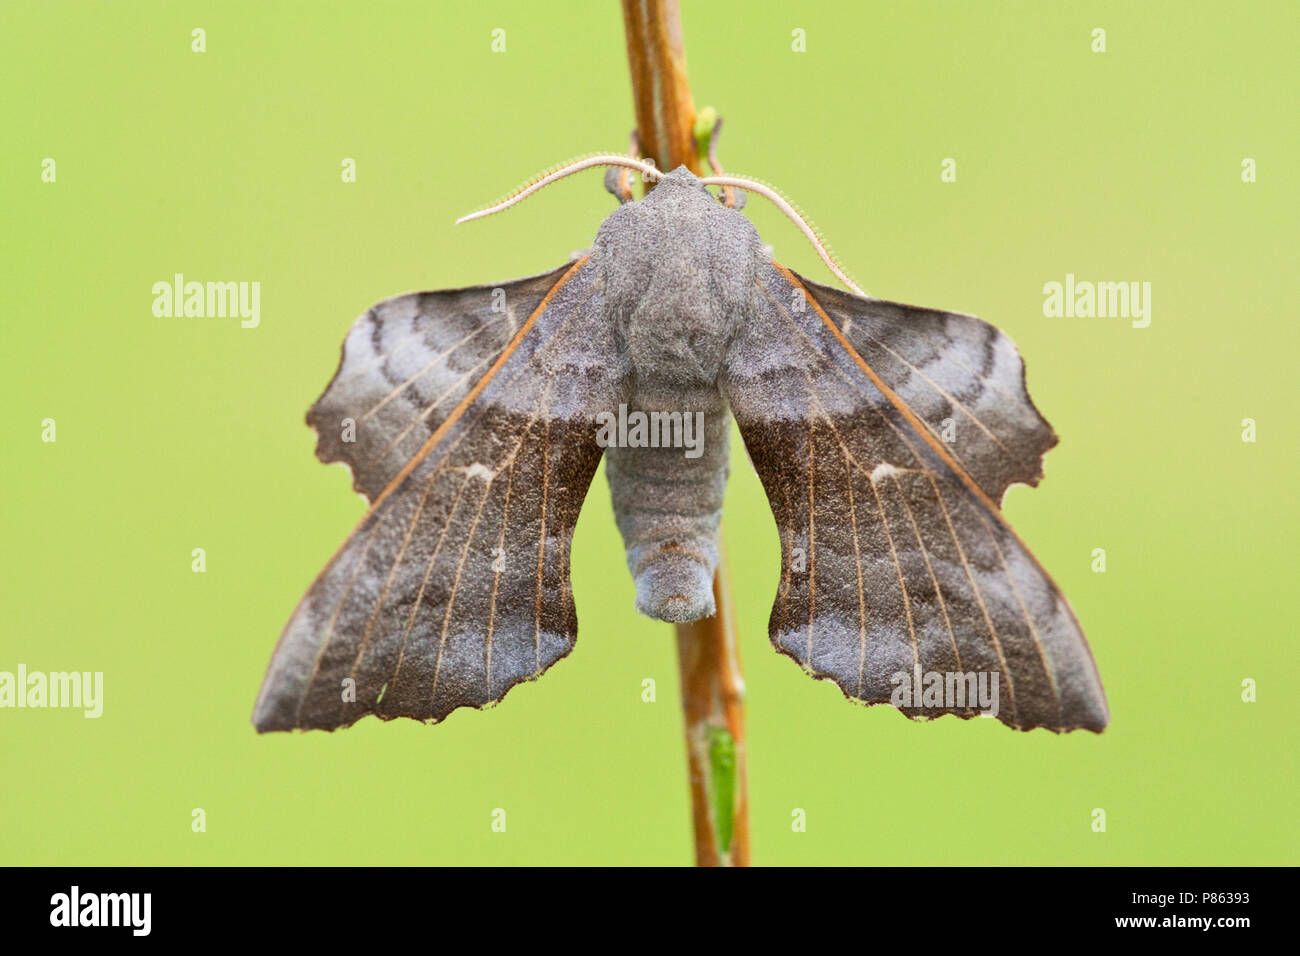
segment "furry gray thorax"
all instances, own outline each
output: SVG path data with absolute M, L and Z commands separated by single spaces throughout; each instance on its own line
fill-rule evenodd
M 625 344 L 639 382 L 667 388 L 676 394 L 680 387 L 715 383 L 730 342 L 745 317 L 753 312 L 758 270 L 763 261 L 760 236 L 745 216 L 720 204 L 694 174 L 683 167 L 665 175 L 643 200 L 627 203 L 605 218 L 592 248 L 592 262 L 604 282 L 606 307 Z

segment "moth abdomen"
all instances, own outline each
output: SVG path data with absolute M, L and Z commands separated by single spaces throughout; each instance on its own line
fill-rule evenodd
M 711 616 L 715 611 L 712 583 L 718 560 L 717 536 L 728 470 L 730 416 L 715 390 L 701 390 L 671 410 L 648 408 L 649 403 L 634 398 L 602 427 L 615 517 L 625 542 L 628 566 L 636 585 L 636 607 L 639 612 L 662 621 L 685 622 Z

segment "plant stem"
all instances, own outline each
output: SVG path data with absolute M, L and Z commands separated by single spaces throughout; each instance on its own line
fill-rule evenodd
M 743 694 L 744 690 L 725 553 L 714 577 L 716 616 L 676 627 L 695 840 L 697 866 L 749 865 L 749 838 Z
M 696 860 L 698 866 L 749 865 L 749 839 L 743 696 L 744 692 L 725 551 L 719 533 L 719 565 L 714 577 L 715 616 L 676 627 Z M 664 171 L 682 165 L 700 175 L 702 150 L 695 142 L 695 112 L 688 82 L 678 0 L 622 0 L 640 151 Z
M 682 164 L 696 174 L 701 173 L 693 136 L 694 108 L 688 82 L 678 0 L 623 0 L 622 5 L 640 148 L 643 155 L 653 160 L 659 169 L 668 171 Z

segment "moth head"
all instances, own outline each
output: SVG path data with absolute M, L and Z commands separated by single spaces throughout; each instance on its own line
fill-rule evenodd
M 670 172 L 662 175 L 656 184 L 660 188 L 666 187 L 677 188 L 706 189 L 700 178 L 693 173 L 683 164 Z
M 575 173 L 595 167 L 619 167 L 640 173 L 644 182 L 654 182 L 660 188 L 699 188 L 707 192 L 706 186 L 739 188 L 762 196 L 775 204 L 801 231 L 830 270 L 845 286 L 858 295 L 867 295 L 843 269 L 809 219 L 773 187 L 758 180 L 726 175 L 698 177 L 683 165 L 667 173 L 662 173 L 653 165 L 632 157 L 604 153 L 589 155 L 553 168 L 534 177 L 498 202 L 455 220 L 457 224 L 485 217 L 507 209 L 550 184 Z

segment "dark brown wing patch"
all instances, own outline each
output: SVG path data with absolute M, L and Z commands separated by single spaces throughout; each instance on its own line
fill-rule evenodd
M 737 340 L 722 383 L 776 517 L 783 550 L 782 577 L 770 624 L 772 642 L 814 676 L 832 679 L 848 697 L 867 703 L 893 703 L 913 717 L 972 716 L 981 708 L 951 694 L 900 703 L 899 686 L 968 673 L 998 683 L 997 717 L 1014 728 L 1101 729 L 1108 720 L 1105 699 L 1082 631 L 1057 587 L 1006 523 L 987 489 L 966 472 L 945 445 L 853 348 L 840 328 L 793 275 L 777 266 L 759 280 L 758 311 Z M 1002 474 L 980 456 L 993 454 L 992 446 L 971 444 L 965 449 L 986 475 Z M 893 336 L 901 354 L 909 347 L 902 329 Z M 924 326 L 917 335 L 937 334 Z
M 317 456 L 324 462 L 344 462 L 352 470 L 356 489 L 373 501 L 490 370 L 528 319 L 570 268 L 570 264 L 550 272 L 510 282 L 451 290 L 406 293 L 377 303 L 355 321 L 344 342 L 339 366 L 329 385 L 307 414 L 307 421 L 318 433 Z
M 520 681 L 533 679 L 572 648 L 577 626 L 569 578 L 569 551 L 574 524 L 602 451 L 595 441 L 594 410 L 616 407 L 625 392 L 626 370 L 601 311 L 601 283 L 583 261 L 565 269 L 510 341 L 375 499 L 369 512 L 314 583 L 290 619 L 268 671 L 253 717 L 258 730 L 345 727 L 366 714 L 439 721 L 457 707 L 492 704 Z
M 804 291 L 876 377 L 904 403 L 936 440 L 943 442 L 949 454 L 995 503 L 1000 503 L 1007 487 L 1015 482 L 1036 485 L 1042 474 L 1042 457 L 1059 439 L 1034 405 L 1025 387 L 1025 367 L 1012 341 L 996 327 L 976 317 L 855 296 L 789 272 L 787 280 Z

